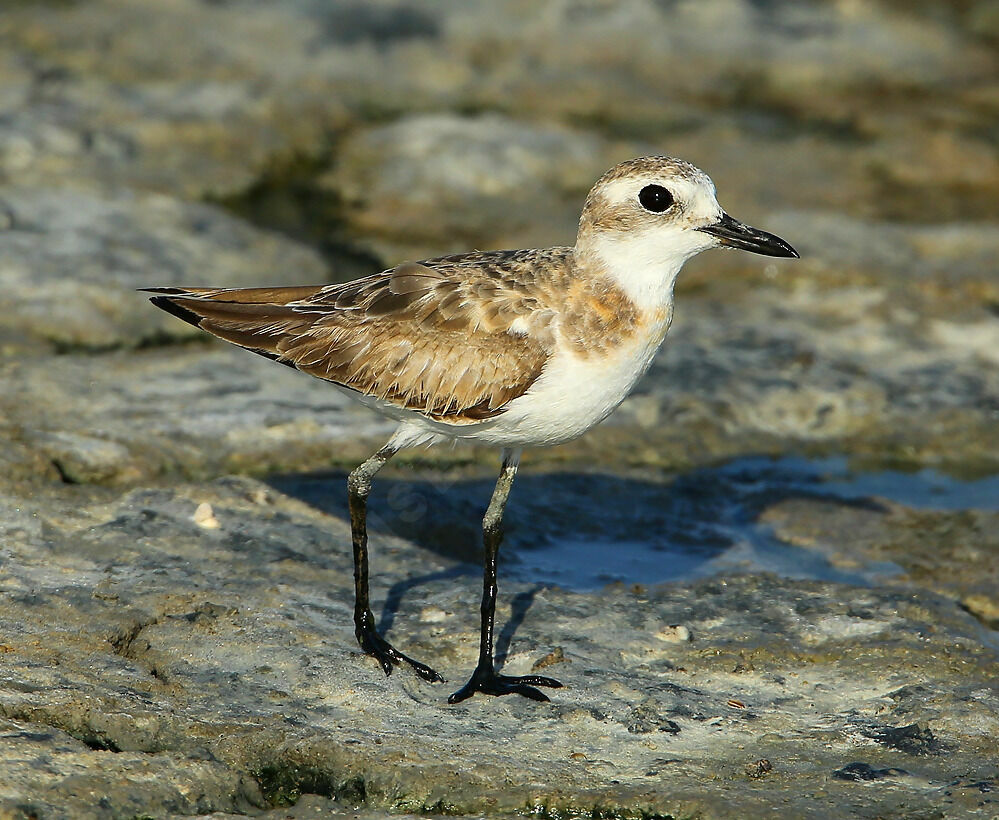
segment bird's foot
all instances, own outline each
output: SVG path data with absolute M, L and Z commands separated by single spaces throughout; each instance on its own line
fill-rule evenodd
M 496 673 L 491 663 L 478 665 L 468 682 L 448 698 L 448 704 L 456 704 L 470 697 L 477 692 L 496 696 L 510 694 L 519 694 L 532 700 L 546 702 L 550 700 L 548 696 L 535 687 L 540 686 L 552 688 L 560 688 L 564 685 L 555 679 L 537 675 L 509 676 Z
M 356 625 L 355 634 L 362 650 L 376 659 L 387 676 L 391 674 L 395 665 L 404 662 L 411 666 L 421 678 L 432 683 L 446 681 L 440 674 L 430 667 L 411 658 L 397 650 L 378 634 L 377 630 L 371 624 L 373 617 L 369 612 L 367 618 L 362 618 Z

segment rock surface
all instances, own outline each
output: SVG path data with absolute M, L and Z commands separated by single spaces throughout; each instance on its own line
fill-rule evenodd
M 255 229 L 214 207 L 197 203 L 185 203 L 166 196 L 124 192 L 104 196 L 66 188 L 0 188 L 0 210 L 5 221 L 0 236 L 0 313 L 5 318 L 0 330 L 0 347 L 8 352 L 96 351 L 145 346 L 198 337 L 199 331 L 159 311 L 149 311 L 136 288 L 163 285 L 195 286 L 223 282 L 234 287 L 326 280 L 326 269 L 316 253 L 284 238 Z
M 450 683 L 431 687 L 403 669 L 388 678 L 355 648 L 350 622 L 351 565 L 347 524 L 248 479 L 133 491 L 79 490 L 38 502 L 7 500 L 0 711 L 4 719 L 4 808 L 15 816 L 63 810 L 89 812 L 97 795 L 107 816 L 259 810 L 311 792 L 377 810 L 469 814 L 518 812 L 735 816 L 792 816 L 821 817 L 846 811 L 912 816 L 935 806 L 956 814 L 989 803 L 995 783 L 994 737 L 999 728 L 998 655 L 994 637 L 950 599 L 911 586 L 878 589 L 786 580 L 763 574 L 652 588 L 609 587 L 599 597 L 533 584 L 504 584 L 498 647 L 513 674 L 540 666 L 566 683 L 549 704 L 479 697 L 453 708 L 444 699 L 475 663 L 478 583 L 450 559 L 376 532 L 373 584 L 387 604 L 380 616 L 394 642 L 445 672 Z M 197 508 L 209 503 L 212 518 L 194 521 Z
M 223 0 L 15 0 L 0 7 L 0 764 L 0 817 L 382 817 L 407 813 L 625 817 L 987 817 L 997 814 L 999 431 L 999 159 L 999 20 L 993 2 L 621 2 Z M 372 509 L 375 609 L 393 641 L 447 674 L 448 686 L 427 686 L 403 669 L 387 679 L 355 646 L 350 621 L 351 563 L 342 472 L 385 439 L 393 427 L 327 385 L 214 341 L 148 305 L 136 287 L 169 284 L 242 286 L 346 280 L 404 260 L 480 247 L 571 244 L 582 198 L 598 174 L 620 159 L 655 151 L 685 157 L 708 170 L 729 213 L 788 238 L 803 254 L 793 263 L 712 252 L 690 262 L 678 284 L 676 322 L 648 377 L 609 421 L 572 445 L 527 455 L 509 510 L 498 623 L 500 655 L 513 673 L 539 668 L 567 683 L 547 705 L 480 697 L 453 708 L 444 703 L 473 665 L 478 598 L 478 523 L 495 470 L 495 454 L 460 448 L 403 455 L 378 479 Z
M 80 355 L 10 360 L 4 364 L 5 395 L 0 400 L 8 435 L 20 448 L 10 455 L 9 481 L 33 483 L 58 478 L 73 483 L 130 483 L 166 475 L 205 476 L 233 471 L 266 472 L 319 467 L 365 457 L 366 441 L 389 437 L 395 425 L 365 410 L 330 385 L 316 384 L 289 369 L 231 348 L 191 346 L 104 355 L 98 358 Z
M 230 2 L 89 0 L 65 4 L 18 3 L 5 10 L 2 26 L 5 120 L 0 145 L 0 171 L 35 183 L 71 176 L 165 190 L 185 196 L 228 193 L 250 186 L 276 157 L 322 156 L 338 137 L 363 123 L 434 111 L 511 113 L 528 121 L 578 123 L 600 136 L 662 145 L 719 173 L 734 166 L 753 199 L 794 196 L 793 205 L 823 204 L 855 213 L 926 220 L 995 216 L 999 170 L 986 124 L 996 114 L 994 33 L 990 38 L 991 3 L 986 0 L 940 9 L 939 4 L 760 4 L 739 0 L 670 3 L 636 0 L 621 4 L 442 1 L 432 8 L 396 0 L 331 4 L 308 0 L 234 0 Z M 750 145 L 754 162 L 743 161 Z
M 999 520 L 996 513 L 973 509 L 956 511 L 913 510 L 900 505 L 881 503 L 876 508 L 864 510 L 822 499 L 780 502 L 764 512 L 763 521 L 773 526 L 778 538 L 806 548 L 823 552 L 839 565 L 854 566 L 866 561 L 888 561 L 902 570 L 885 578 L 885 583 L 926 587 L 953 599 L 992 629 L 999 628 Z M 831 533 L 850 532 L 850 540 L 829 538 Z
M 563 128 L 528 126 L 497 114 L 474 117 L 417 115 L 353 135 L 341 146 L 336 167 L 318 179 L 319 187 L 334 192 L 343 199 L 345 220 L 353 235 L 372 237 L 371 246 L 384 258 L 425 258 L 475 247 L 530 247 L 551 245 L 553 235 L 570 245 L 574 237 L 581 203 L 594 180 L 616 162 L 613 152 L 600 137 Z

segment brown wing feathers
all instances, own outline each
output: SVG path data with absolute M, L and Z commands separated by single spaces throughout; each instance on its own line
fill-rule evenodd
M 154 288 L 153 304 L 223 339 L 316 376 L 440 420 L 457 423 L 485 419 L 503 412 L 508 402 L 525 392 L 539 375 L 548 355 L 542 345 L 525 335 L 510 333 L 510 324 L 531 310 L 521 294 L 502 295 L 494 283 L 458 281 L 421 264 L 408 263 L 385 273 L 342 285 L 280 288 L 220 289 Z

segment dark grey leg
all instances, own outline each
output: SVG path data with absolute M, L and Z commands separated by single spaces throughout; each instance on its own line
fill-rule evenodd
M 402 662 L 409 663 L 420 677 L 431 682 L 440 682 L 445 679 L 433 669 L 408 657 L 394 648 L 378 634 L 370 607 L 368 583 L 368 562 L 366 520 L 366 505 L 373 477 L 397 451 L 390 442 L 350 473 L 347 484 L 348 488 L 354 563 L 355 595 L 355 635 L 362 650 L 377 659 L 386 675 L 391 674 L 394 665 Z
M 563 685 L 556 680 L 538 675 L 516 676 L 496 674 L 493 657 L 494 624 L 497 589 L 497 559 L 499 546 L 502 539 L 502 516 L 518 467 L 520 450 L 504 449 L 502 468 L 483 521 L 483 536 L 485 553 L 481 613 L 480 649 L 477 666 L 468 682 L 449 697 L 448 702 L 452 704 L 458 703 L 470 697 L 476 692 L 493 695 L 516 693 L 537 701 L 549 701 L 548 697 L 534 686 L 559 688 Z

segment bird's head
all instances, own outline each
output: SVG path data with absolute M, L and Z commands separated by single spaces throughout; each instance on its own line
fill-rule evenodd
M 624 162 L 604 174 L 591 189 L 583 208 L 576 245 L 577 254 L 591 256 L 626 285 L 629 277 L 668 280 L 669 286 L 683 262 L 699 252 L 716 247 L 736 248 L 774 257 L 799 257 L 793 247 L 775 235 L 748 226 L 727 215 L 717 202 L 714 183 L 703 171 L 684 161 L 663 156 L 648 156 Z

